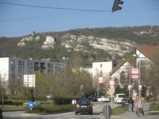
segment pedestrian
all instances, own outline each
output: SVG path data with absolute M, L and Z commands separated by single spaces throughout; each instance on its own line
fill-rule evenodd
M 137 105 L 138 97 L 137 95 L 134 101 L 134 110 L 136 113 L 137 116 L 137 109 L 138 111 Z
M 134 101 L 133 101 L 132 97 L 129 97 L 128 104 L 128 110 L 129 112 L 133 112 L 134 105 Z
M 137 103 L 137 113 L 139 118 L 140 114 L 141 113 L 144 117 L 143 105 L 144 107 L 143 101 L 140 96 L 139 98 L 138 96 Z

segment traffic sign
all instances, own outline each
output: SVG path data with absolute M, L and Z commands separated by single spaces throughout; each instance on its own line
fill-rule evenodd
M 109 89 L 109 93 L 112 94 L 116 93 L 115 92 L 115 89 Z
M 131 90 L 132 89 L 132 85 L 128 85 L 128 90 Z
M 134 79 L 138 79 L 139 77 L 139 75 L 131 75 L 131 78 Z
M 34 106 L 34 102 L 30 101 L 29 103 L 28 101 L 28 108 L 32 109 Z
M 139 85 L 138 88 L 140 90 L 142 90 L 142 85 Z
M 104 81 L 103 77 L 99 77 L 98 80 L 101 85 Z
M 110 85 L 110 89 L 115 89 L 114 85 Z
M 114 86 L 115 85 L 115 81 L 113 80 L 111 80 L 110 79 L 109 84 Z
M 139 69 L 137 68 L 132 68 L 131 73 L 134 74 L 139 74 Z

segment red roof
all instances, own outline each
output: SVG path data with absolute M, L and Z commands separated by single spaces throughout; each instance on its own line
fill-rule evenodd
M 132 60 L 127 61 L 129 62 L 129 63 L 132 67 L 136 67 L 136 60 L 134 59 Z
M 143 55 L 146 55 L 144 56 L 151 59 L 154 54 L 158 52 L 159 52 L 159 46 L 136 46 L 136 49 L 140 51 Z

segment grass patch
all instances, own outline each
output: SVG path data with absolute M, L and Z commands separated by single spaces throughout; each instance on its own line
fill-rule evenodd
M 128 111 L 128 107 L 126 106 L 119 106 L 112 109 L 112 115 L 119 115 L 127 111 Z
M 153 115 L 159 114 L 159 104 L 158 104 L 154 102 L 153 101 L 150 105 L 150 114 Z
M 154 112 L 156 111 L 152 111 L 148 114 L 153 115 L 158 115 L 159 113 L 159 111 Z
M 22 111 L 26 110 L 26 107 L 22 105 L 17 106 L 15 105 L 4 105 L 4 108 L 3 106 L 2 111 L 6 111 L 4 112 L 9 111 Z

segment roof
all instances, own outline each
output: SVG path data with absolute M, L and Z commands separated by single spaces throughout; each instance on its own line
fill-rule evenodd
M 126 61 L 124 60 L 119 62 L 118 62 L 116 66 L 111 73 L 111 75 L 115 73 L 119 68 L 120 70 L 121 65 L 122 67 L 124 63 L 125 64 L 127 62 L 133 67 L 136 67 L 136 61 L 134 60 Z
M 154 54 L 159 52 L 159 45 L 157 46 L 148 46 L 144 45 L 142 46 L 136 46 L 136 49 L 142 53 L 144 55 L 146 55 L 144 56 L 150 59 L 152 58 Z
M 150 59 L 152 59 L 152 57 L 156 55 L 154 54 L 159 52 L 159 46 L 150 46 L 142 45 L 140 46 L 136 46 L 135 48 L 139 51 L 144 55 L 146 55 L 144 56 Z M 115 73 L 125 62 L 128 62 L 132 67 L 136 67 L 136 60 L 132 60 L 128 61 L 122 61 L 118 62 L 116 66 L 111 73 L 111 75 Z
M 132 67 L 136 67 L 136 60 L 134 58 L 133 60 L 129 60 L 128 62 Z
M 111 75 L 115 73 L 126 61 L 119 61 L 121 62 L 117 62 L 116 66 L 111 73 Z

